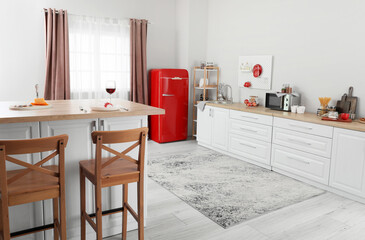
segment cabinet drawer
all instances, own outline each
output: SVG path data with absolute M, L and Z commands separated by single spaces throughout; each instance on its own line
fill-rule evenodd
M 241 111 L 231 110 L 230 111 L 230 118 L 233 119 L 242 120 L 246 121 L 251 122 L 268 125 L 272 126 L 272 121 L 273 117 L 264 115 L 250 113 Z
M 268 165 L 270 165 L 270 160 L 271 144 L 266 142 L 249 138 L 240 136 L 238 135 L 230 134 L 229 142 L 230 141 L 229 147 L 229 151 L 232 153 L 236 154 L 254 161 Z
M 241 135 L 246 137 L 253 138 L 258 140 L 262 140 L 267 142 L 271 142 L 272 132 L 272 128 L 271 126 L 259 124 L 243 121 L 232 119 L 230 119 L 230 133 Z
M 329 179 L 330 159 L 322 157 L 307 153 L 305 153 L 274 144 L 272 146 L 272 167 L 283 170 L 289 173 L 297 175 L 315 181 L 322 183 L 327 185 Z
M 325 137 L 332 138 L 333 132 L 333 127 L 316 124 L 305 122 L 287 119 L 274 117 L 274 127 L 278 127 L 282 128 L 296 131 L 311 134 Z
M 307 152 L 318 155 L 324 157 L 330 158 L 331 154 L 332 139 L 313 135 L 298 132 L 284 129 L 280 128 L 274 127 L 273 134 L 273 143 L 295 149 Z

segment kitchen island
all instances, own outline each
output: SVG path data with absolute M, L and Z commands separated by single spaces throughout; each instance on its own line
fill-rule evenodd
M 148 126 L 147 116 L 164 114 L 165 110 L 145 105 L 117 99 L 113 99 L 112 104 L 121 106 L 121 110 L 109 112 L 95 112 L 90 110 L 90 106 L 95 104 L 95 100 L 67 100 L 47 101 L 53 107 L 40 110 L 9 110 L 9 105 L 25 104 L 17 102 L 0 102 L 0 139 L 28 139 L 53 136 L 63 134 L 69 134 L 69 140 L 66 150 L 65 160 L 66 182 L 67 235 L 67 239 L 80 239 L 80 216 L 79 161 L 94 158 L 95 150 L 90 136 L 92 131 L 99 130 L 124 130 Z M 39 202 L 17 206 L 10 208 L 10 227 L 12 232 L 53 222 L 52 207 L 51 199 Z M 103 189 L 103 210 L 122 206 L 122 192 L 120 186 Z M 116 214 L 109 216 L 103 217 L 103 235 L 108 236 L 120 233 L 122 228 L 122 214 Z M 95 211 L 92 185 L 87 181 L 86 191 L 87 195 L 87 210 L 90 214 Z M 45 231 L 18 239 L 53 239 L 53 231 Z M 49 154 L 46 153 L 22 156 L 23 160 L 33 164 Z M 136 210 L 136 184 L 130 184 L 129 195 L 131 206 Z M 137 224 L 132 217 L 128 217 L 128 230 L 137 228 Z M 87 234 L 87 239 L 95 239 L 95 232 L 88 225 Z M 118 144 L 112 148 L 123 150 L 128 144 Z M 130 154 L 134 158 L 138 149 L 134 149 Z M 14 166 L 7 164 L 7 170 L 13 170 Z M 146 197 L 145 199 L 145 217 L 146 213 Z M 148 154 L 146 154 L 146 164 L 148 160 Z M 55 164 L 54 159 L 49 164 Z

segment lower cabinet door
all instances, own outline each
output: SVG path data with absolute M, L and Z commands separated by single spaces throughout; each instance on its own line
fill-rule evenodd
M 269 166 L 270 165 L 270 161 L 271 143 L 265 142 L 260 140 L 256 140 L 251 138 L 243 137 L 238 135 L 232 134 L 230 134 L 229 139 L 229 151 L 232 153 L 243 157 L 243 160 L 248 160 L 251 162 L 255 162 Z
M 40 201 L 32 203 L 9 207 L 9 212 L 10 232 L 15 232 L 30 228 L 36 227 L 44 224 L 43 213 L 43 202 Z M 0 139 L 11 139 L 15 140 L 26 139 L 39 138 L 39 122 L 29 122 L 27 123 L 22 123 L 0 124 Z M 19 155 L 13 156 L 27 163 L 34 164 L 41 160 L 40 158 L 40 154 L 28 154 L 24 155 Z M 42 240 L 44 235 L 43 231 L 38 233 L 29 235 L 22 237 L 15 238 L 18 239 L 31 239 Z M 7 162 L 6 165 L 6 170 L 24 169 L 24 168 L 14 164 Z
M 86 119 L 84 120 L 69 120 L 42 122 L 40 123 L 41 129 L 41 136 L 46 137 L 64 134 L 68 134 L 69 138 L 65 152 L 66 200 L 67 230 L 67 239 L 80 239 L 80 194 L 79 171 L 79 161 L 84 160 L 92 159 L 95 155 L 90 133 L 97 128 L 97 119 Z M 89 213 L 95 213 L 93 188 L 90 182 L 86 181 L 86 206 Z M 44 203 L 44 211 L 45 221 L 48 223 L 53 223 L 52 200 L 46 200 Z M 87 229 L 90 239 L 95 238 L 91 227 L 87 225 Z M 46 231 L 46 239 L 53 239 L 53 231 Z M 46 153 L 43 157 L 45 157 L 50 153 Z
M 334 133 L 332 152 L 332 157 L 330 179 L 330 186 L 361 197 L 365 197 L 365 133 L 361 132 L 335 128 Z
M 204 112 L 198 109 L 197 110 L 197 142 L 202 143 L 210 146 L 212 142 L 212 114 L 213 108 L 209 106 L 205 106 Z
M 228 148 L 228 131 L 229 111 L 228 109 L 216 108 L 212 108 L 212 146 L 218 148 L 222 150 L 227 150 Z
M 274 170 L 277 169 L 283 170 L 293 175 L 297 175 L 323 184 L 328 185 L 330 163 L 330 159 L 311 154 L 278 145 L 274 144 L 272 146 L 272 155 L 271 162 Z

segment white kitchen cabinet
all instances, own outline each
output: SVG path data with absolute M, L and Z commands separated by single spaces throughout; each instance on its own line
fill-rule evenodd
M 97 125 L 98 119 L 84 119 L 82 120 L 52 121 L 40 123 L 41 131 L 41 137 L 47 137 L 64 134 L 68 134 L 69 138 L 65 153 L 66 198 L 67 232 L 67 239 L 79 239 L 80 233 L 80 194 L 79 171 L 79 161 L 93 158 L 94 154 L 94 149 L 91 138 L 91 132 L 97 129 Z M 94 212 L 94 206 L 92 185 L 87 181 L 86 189 L 87 203 L 87 211 L 90 213 Z M 46 222 L 49 223 L 53 221 L 52 206 L 52 201 L 47 199 L 44 203 L 44 214 Z M 53 231 L 45 231 L 46 239 L 53 239 Z M 90 227 L 88 229 L 88 233 L 93 233 Z M 48 156 L 47 152 L 43 157 Z
M 276 127 L 274 127 L 273 132 L 273 143 L 302 151 L 328 158 L 331 156 L 332 139 L 324 137 L 289 130 Z
M 212 113 L 213 107 L 207 106 L 206 105 L 204 111 L 202 111 L 198 109 L 197 114 L 197 141 L 200 143 L 207 145 L 211 145 L 212 141 Z
M 233 119 L 241 120 L 245 121 L 250 122 L 267 125 L 272 126 L 273 122 L 273 117 L 271 116 L 259 114 L 252 113 L 234 110 L 230 110 L 230 118 Z
M 9 210 L 10 232 L 14 232 L 42 225 L 44 224 L 43 215 L 43 202 L 39 201 L 37 202 L 31 203 L 10 207 Z M 26 139 L 39 138 L 39 122 L 28 122 L 26 123 L 20 123 L 0 124 L 0 139 Z M 29 154 L 25 155 L 17 155 L 16 158 L 17 158 L 31 164 L 34 164 L 40 161 L 40 154 Z M 18 239 L 43 239 L 43 232 L 39 233 L 33 234 L 17 238 Z M 12 170 L 22 168 L 17 165 L 7 162 L 6 166 L 7 170 Z
M 361 197 L 365 197 L 365 132 L 361 132 L 343 129 L 335 128 L 334 131 L 332 158 L 330 176 L 330 186 Z
M 272 154 L 271 163 L 275 172 L 278 169 L 282 170 L 292 175 L 296 175 L 302 177 L 327 185 L 328 185 L 330 167 L 330 159 L 318 156 L 310 153 L 302 152 L 297 150 L 274 144 L 272 146 Z
M 228 148 L 228 132 L 229 110 L 220 108 L 213 108 L 211 113 L 212 117 L 212 146 L 222 150 L 227 150 Z
M 223 150 L 228 150 L 228 130 L 229 110 L 225 109 L 206 106 L 203 112 L 198 109 L 198 115 L 197 122 L 198 120 L 197 129 L 197 140 L 198 142 L 207 146 L 211 146 Z
M 268 168 L 270 164 L 271 143 L 259 140 L 254 139 L 249 137 L 244 137 L 239 135 L 233 134 L 229 134 L 229 152 L 234 154 L 240 156 L 240 158 L 249 162 Z
M 251 138 L 264 141 L 270 143 L 272 140 L 272 126 L 254 123 L 240 120 L 231 119 L 229 120 L 230 124 L 229 129 L 230 134 L 237 134 L 242 136 Z

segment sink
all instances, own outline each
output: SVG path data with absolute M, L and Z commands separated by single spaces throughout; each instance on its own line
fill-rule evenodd
M 211 101 L 211 103 L 216 104 L 231 104 L 234 102 L 230 101 L 221 101 L 215 100 L 217 101 Z

